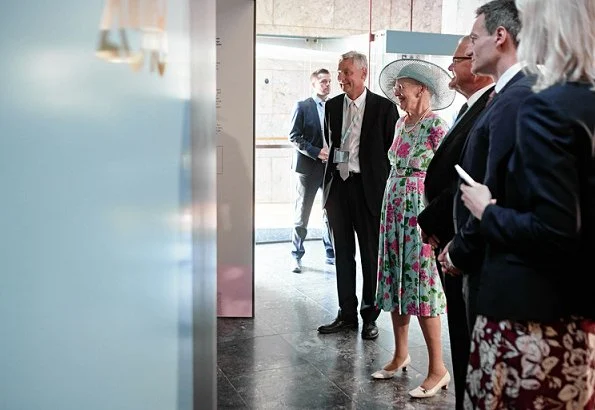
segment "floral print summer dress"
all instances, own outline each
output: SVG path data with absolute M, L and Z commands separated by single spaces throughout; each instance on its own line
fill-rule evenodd
M 437 269 L 434 253 L 431 245 L 422 243 L 421 232 L 417 224 L 417 216 L 424 208 L 424 181 L 427 168 L 437 148 L 448 129 L 446 122 L 436 114 L 431 113 L 411 130 L 405 125 L 403 116 L 397 121 L 395 132 L 395 137 L 388 153 L 391 167 L 385 190 L 381 214 L 376 303 L 379 309 L 387 311 L 395 311 L 402 315 L 433 316 L 443 314 L 446 309 L 446 300 Z

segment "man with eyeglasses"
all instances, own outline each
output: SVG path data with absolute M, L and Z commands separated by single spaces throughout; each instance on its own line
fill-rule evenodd
M 475 180 L 487 186 L 495 198 L 504 198 L 503 186 L 506 167 L 512 153 L 517 134 L 515 117 L 524 100 L 532 93 L 531 89 L 534 79 L 524 75 L 517 57 L 521 24 L 514 0 L 492 0 L 479 7 L 476 11 L 476 16 L 470 35 L 471 45 L 464 55 L 471 57 L 471 73 L 492 76 L 496 83 L 494 88 L 495 94 L 471 130 L 462 149 L 459 165 Z M 458 187 L 453 204 L 453 217 L 455 233 L 452 240 L 445 246 L 438 259 L 445 274 L 462 274 L 463 290 L 468 324 L 471 331 L 475 325 L 480 301 L 479 292 L 486 249 L 486 243 L 480 229 L 480 221 L 471 214 L 461 199 L 461 191 Z M 506 300 L 498 301 L 505 305 Z
M 436 152 L 428 167 L 425 180 L 425 190 L 426 208 L 418 215 L 418 223 L 422 230 L 422 238 L 433 246 L 437 257 L 454 235 L 454 227 L 452 219 L 454 197 L 459 180 L 453 165 L 458 163 L 462 148 L 473 125 L 486 106 L 489 96 L 494 87 L 493 80 L 490 76 L 474 75 L 471 71 L 471 57 L 465 54 L 471 43 L 469 35 L 461 38 L 452 58 L 452 62 L 448 69 L 454 74 L 449 87 L 466 97 L 467 101 L 461 108 L 456 120 Z M 453 275 L 444 275 L 438 263 L 439 270 L 447 300 L 447 313 L 456 397 L 456 409 L 463 409 L 466 370 L 469 356 L 471 328 L 467 322 L 466 308 L 462 290 L 462 277 L 460 273 Z

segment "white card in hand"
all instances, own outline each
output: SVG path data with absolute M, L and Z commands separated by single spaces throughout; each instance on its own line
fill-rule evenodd
M 457 164 L 454 165 L 455 169 L 461 178 L 466 184 L 470 186 L 474 186 L 477 184 L 475 180 L 464 170 Z

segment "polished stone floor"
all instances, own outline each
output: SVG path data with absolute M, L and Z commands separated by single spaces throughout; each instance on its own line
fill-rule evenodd
M 410 326 L 409 345 L 412 362 L 407 372 L 400 372 L 391 380 L 374 381 L 369 376 L 391 359 L 394 345 L 389 314 L 382 312 L 378 321 L 380 336 L 374 341 L 363 341 L 358 332 L 352 331 L 329 335 L 319 335 L 316 330 L 319 325 L 332 321 L 337 314 L 337 298 L 334 266 L 324 265 L 322 241 L 307 241 L 303 274 L 292 273 L 290 269 L 290 243 L 265 244 L 257 245 L 255 251 L 255 315 L 254 319 L 218 318 L 218 408 L 295 409 L 454 409 L 454 386 L 452 382 L 448 391 L 441 391 L 436 397 L 425 399 L 410 399 L 407 392 L 422 383 L 427 367 L 427 353 L 420 328 L 414 317 Z M 446 364 L 452 375 L 446 321 L 443 316 L 443 350 Z M 358 271 L 358 294 L 361 293 L 361 282 Z

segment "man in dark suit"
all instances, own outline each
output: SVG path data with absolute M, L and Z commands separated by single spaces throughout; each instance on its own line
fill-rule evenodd
M 363 278 L 363 287 L 360 312 L 363 322 L 362 339 L 375 339 L 378 335 L 376 320 L 380 311 L 375 308 L 379 231 L 381 206 L 389 169 L 388 152 L 394 136 L 395 125 L 398 118 L 396 106 L 389 100 L 370 91 L 365 86 L 368 68 L 366 55 L 354 51 L 341 55 L 338 66 L 338 81 L 344 93 L 329 100 L 326 105 L 326 120 L 325 137 L 330 147 L 330 152 L 325 174 L 323 203 L 327 212 L 334 244 L 339 305 L 340 309 L 334 322 L 318 327 L 319 333 L 334 333 L 346 329 L 358 329 L 358 299 L 356 293 L 356 255 L 355 234 L 357 234 Z
M 478 8 L 476 12 L 476 17 L 470 36 L 472 44 L 469 54 L 472 58 L 472 73 L 490 75 L 496 80 L 495 94 L 483 114 L 476 123 L 463 147 L 459 164 L 475 180 L 486 184 L 495 197 L 500 198 L 502 176 L 513 149 L 517 134 L 515 118 L 525 98 L 529 96 L 534 79 L 523 74 L 517 59 L 518 34 L 520 30 L 520 22 L 517 10 L 513 0 L 493 0 Z M 455 235 L 439 256 L 444 272 L 454 274 L 463 272 L 463 292 L 465 300 L 469 325 L 472 330 L 477 314 L 477 296 L 479 285 L 479 276 L 484 258 L 485 244 L 479 229 L 479 222 L 462 203 L 460 188 L 455 195 L 453 212 Z
M 293 272 L 301 274 L 302 268 L 301 259 L 305 252 L 304 246 L 310 214 L 317 191 L 322 188 L 325 164 L 322 160 L 328 158 L 328 147 L 323 137 L 324 115 L 324 105 L 330 90 L 331 79 L 329 71 L 323 68 L 313 72 L 310 77 L 313 90 L 313 96 L 296 104 L 292 116 L 292 125 L 289 138 L 296 148 L 292 165 L 296 175 L 296 188 L 294 212 L 294 227 L 292 233 L 292 242 L 293 246 L 292 255 L 294 259 Z M 323 232 L 323 241 L 326 252 L 326 262 L 334 265 L 334 253 L 326 214 L 323 213 L 325 228 Z
M 424 183 L 425 189 L 426 208 L 418 215 L 418 223 L 422 231 L 422 238 L 433 246 L 437 257 L 454 235 L 454 228 L 452 220 L 453 202 L 459 179 L 454 167 L 459 161 L 462 148 L 472 127 L 485 108 L 489 95 L 493 89 L 493 80 L 490 76 L 474 75 L 471 71 L 471 58 L 466 53 L 471 43 L 470 36 L 464 36 L 460 41 L 454 53 L 449 70 L 454 74 L 449 86 L 467 98 L 467 102 L 463 105 L 454 123 L 440 145 L 429 165 Z M 438 265 L 447 301 L 447 313 L 456 398 L 456 409 L 463 409 L 466 373 L 470 347 L 470 334 L 462 291 L 462 275 L 444 275 L 439 264 Z

